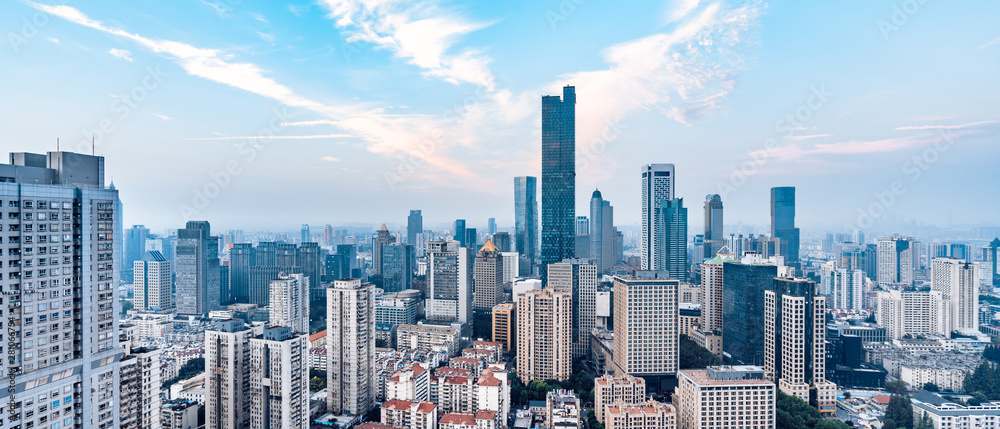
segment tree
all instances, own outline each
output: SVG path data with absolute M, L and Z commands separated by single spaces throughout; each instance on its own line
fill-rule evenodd
M 983 358 L 993 362 L 1000 362 L 1000 346 L 994 345 L 985 348 L 983 352 Z M 1000 338 L 999 336 L 994 338 Z
M 930 392 L 937 392 L 941 389 L 935 384 L 931 382 L 928 382 L 924 384 L 923 389 Z
M 988 360 L 984 360 L 971 374 L 967 375 L 964 381 L 964 389 L 967 393 L 980 392 L 988 400 L 993 400 L 1000 399 L 1000 364 L 993 363 Z
M 893 394 L 900 395 L 906 394 L 907 390 L 906 383 L 900 380 L 894 380 L 889 382 L 885 383 L 885 390 Z
M 886 409 L 885 417 L 887 421 L 891 420 L 899 426 L 897 427 L 908 428 L 913 428 L 913 411 L 912 404 L 909 398 L 898 394 L 893 394 Z
M 598 421 L 596 415 L 595 410 L 591 409 L 588 414 L 588 425 L 590 429 L 604 429 L 604 425 Z
M 915 427 L 915 429 L 935 429 L 932 421 L 926 412 L 923 412 L 920 420 Z
M 178 376 L 163 383 L 161 387 L 163 389 L 168 389 L 171 385 L 194 376 L 205 371 L 205 358 L 194 358 L 185 363 L 178 371 Z
M 709 366 L 719 365 L 723 364 L 721 358 L 691 340 L 685 335 L 681 335 L 679 342 L 679 365 L 680 369 L 703 369 Z
M 850 399 L 851 397 L 851 393 L 849 391 L 845 391 L 843 396 L 844 396 L 845 399 Z
M 841 421 L 834 419 L 824 419 L 817 409 L 798 398 L 778 391 L 777 398 L 776 429 L 846 429 L 850 427 Z
M 319 392 L 325 388 L 326 380 L 318 377 L 310 379 L 310 392 L 313 393 Z

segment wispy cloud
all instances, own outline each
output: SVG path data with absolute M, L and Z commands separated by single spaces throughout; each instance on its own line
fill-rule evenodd
M 805 135 L 795 136 L 797 135 L 786 136 L 785 139 L 791 141 L 796 142 L 815 138 L 819 138 L 831 136 L 833 134 L 816 134 L 812 135 Z
M 112 48 L 108 51 L 112 56 L 123 59 L 127 61 L 132 62 L 131 54 L 128 50 Z
M 357 137 L 351 134 L 322 134 L 320 135 L 276 135 L 270 138 L 277 140 L 299 140 L 326 139 L 352 138 Z M 225 136 L 223 137 L 196 137 L 186 138 L 186 140 L 201 141 L 239 140 L 256 140 L 260 138 L 260 136 Z
M 54 37 L 47 37 L 46 39 L 53 43 L 57 45 L 61 44 L 60 43 L 59 39 Z
M 269 43 L 274 43 L 275 39 L 275 36 L 271 34 L 265 33 L 260 31 L 256 31 L 256 34 L 262 39 Z
M 380 48 L 391 50 L 395 56 L 422 69 L 426 75 L 436 77 L 455 84 L 470 83 L 483 86 L 492 92 L 494 88 L 494 77 L 489 68 L 490 58 L 476 49 L 466 49 L 456 53 L 451 51 L 458 38 L 471 32 L 487 27 L 489 23 L 474 22 L 454 13 L 441 12 L 442 7 L 434 1 L 413 3 L 397 0 L 377 1 L 355 0 L 320 0 L 330 10 L 329 17 L 335 20 L 335 25 L 343 30 L 349 42 L 369 42 Z
M 999 38 L 992 40 L 981 45 L 976 48 L 978 49 L 985 49 L 995 45 L 1000 44 L 1000 38 Z
M 983 121 L 954 125 L 930 125 L 910 126 L 906 126 L 895 128 L 895 130 L 900 131 L 925 130 L 951 130 L 977 127 L 997 123 L 996 119 L 988 121 Z
M 156 113 L 151 112 L 151 114 L 155 116 L 160 119 L 165 120 L 172 120 L 173 118 L 166 115 L 164 115 Z
M 674 7 L 668 9 L 664 18 L 664 23 L 668 24 L 682 19 L 692 12 L 698 5 L 700 1 L 698 0 L 675 0 L 670 4 Z
M 261 14 L 259 13 L 251 13 L 250 16 L 254 18 L 254 19 L 258 21 L 266 24 L 270 22 Z
M 206 1 L 201 1 L 201 3 L 207 6 L 217 15 L 221 18 L 225 18 L 229 12 L 229 8 L 218 4 Z
M 334 162 L 338 162 L 339 160 L 338 158 L 331 156 L 324 156 L 320 158 L 323 161 Z

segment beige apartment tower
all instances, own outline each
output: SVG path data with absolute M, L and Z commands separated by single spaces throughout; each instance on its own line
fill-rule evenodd
M 269 287 L 269 313 L 271 325 L 290 327 L 294 333 L 309 333 L 309 289 L 310 279 L 300 273 L 287 274 L 279 273 L 278 279 L 271 281 Z
M 473 309 L 478 310 L 490 310 L 502 301 L 503 293 L 504 275 L 503 270 L 504 259 L 500 251 L 489 239 L 479 251 L 474 264 L 474 302 Z
M 499 304 L 493 308 L 492 317 L 492 326 L 493 340 L 500 343 L 502 345 L 504 353 L 509 354 L 516 350 L 517 335 L 516 322 L 516 305 L 512 302 L 508 302 Z
M 544 380 L 548 379 L 565 380 L 571 375 L 572 367 L 572 295 L 568 292 L 558 291 L 549 288 L 538 290 L 529 290 L 519 296 L 517 306 L 517 329 L 518 335 L 517 348 L 518 352 L 517 365 L 518 376 L 526 383 L 535 380 Z
M 668 277 L 667 271 L 637 271 L 634 276 L 614 277 L 614 335 L 613 352 L 616 374 L 625 374 L 644 377 L 648 383 L 657 383 L 650 389 L 658 390 L 660 380 L 672 379 L 678 368 L 678 347 L 679 335 L 677 294 L 679 281 Z
M 940 291 L 950 301 L 952 318 L 951 329 L 955 330 L 978 331 L 979 298 L 978 277 L 978 268 L 976 264 L 967 262 L 963 259 L 951 258 L 934 258 L 931 263 L 931 290 Z
M 646 387 L 645 380 L 641 378 L 626 375 L 621 377 L 614 377 L 607 374 L 595 379 L 594 390 L 594 409 L 597 420 L 603 424 L 606 424 L 605 416 L 607 407 L 617 404 L 639 404 L 645 401 L 646 397 Z
M 569 292 L 573 298 L 572 333 L 573 355 L 576 358 L 589 355 L 590 347 L 590 335 L 596 324 L 596 294 L 599 281 L 597 266 L 589 260 L 577 259 L 566 259 L 561 262 L 548 264 L 548 286 L 558 291 Z

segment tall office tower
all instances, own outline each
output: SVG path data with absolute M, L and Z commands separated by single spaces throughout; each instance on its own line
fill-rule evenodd
M 573 312 L 572 317 L 572 344 L 574 357 L 589 356 L 590 348 L 590 333 L 596 325 L 596 293 L 600 281 L 596 265 L 592 264 L 590 260 L 572 259 L 566 259 L 561 262 L 548 265 L 548 287 L 558 291 L 569 292 L 572 297 Z
M 271 241 L 267 242 L 259 242 L 256 247 L 256 264 L 262 266 L 273 266 L 277 265 L 277 251 L 278 243 L 276 242 Z
M 485 245 L 480 249 L 475 259 L 474 268 L 474 300 L 473 309 L 490 311 L 502 301 L 504 280 L 504 259 L 498 249 L 491 241 L 487 241 Z
M 220 260 L 217 236 L 211 236 L 210 226 L 208 221 L 188 221 L 185 228 L 178 230 L 178 243 L 176 249 L 176 309 L 179 314 L 207 317 L 209 312 L 221 308 Z
M 763 368 L 751 366 L 716 366 L 700 370 L 683 370 L 679 372 L 678 388 L 674 395 L 674 399 L 678 414 L 677 427 L 683 429 L 722 428 L 756 428 L 763 429 L 776 427 L 776 385 L 765 378 Z
M 146 252 L 142 259 L 135 262 L 133 266 L 134 279 L 133 283 L 134 293 L 134 308 L 140 311 L 156 312 L 173 310 L 172 281 L 172 273 L 170 261 L 165 258 L 160 251 Z
M 244 429 L 249 427 L 250 419 L 250 340 L 253 336 L 253 330 L 245 326 L 242 320 L 230 319 L 216 322 L 215 329 L 205 330 L 205 363 L 206 367 L 205 386 L 205 403 L 206 429 Z
M 337 245 L 336 252 L 342 271 L 337 271 L 341 275 L 334 279 L 354 277 L 353 272 L 356 269 L 360 268 L 357 259 L 357 245 L 353 244 L 340 244 L 342 245 Z
M 417 236 L 423 232 L 423 222 L 421 210 L 410 210 L 407 220 L 407 243 L 417 248 Z
M 492 309 L 492 335 L 493 341 L 500 343 L 503 349 L 503 352 L 509 354 L 516 349 L 517 334 L 516 321 L 516 304 L 512 302 L 508 302 L 499 304 Z
M 162 382 L 161 360 L 162 350 L 154 348 L 137 348 L 126 352 L 119 363 L 121 376 L 119 388 L 121 401 L 120 406 L 120 427 L 127 428 L 160 429 L 161 388 Z
M 955 258 L 964 260 L 968 262 L 973 262 L 973 257 L 972 246 L 968 244 L 954 243 L 949 246 L 949 251 L 948 256 Z
M 474 259 L 469 248 L 461 247 L 454 241 L 428 243 L 428 274 L 427 278 L 428 298 L 425 304 L 426 308 L 427 319 L 468 323 L 472 317 L 473 283 L 473 269 Z
M 994 238 L 988 245 L 983 248 L 983 262 L 991 267 L 989 271 L 992 276 L 992 285 L 996 287 L 1000 287 L 1000 238 Z
M 659 225 L 662 229 L 657 230 L 657 236 L 662 236 L 661 247 L 656 253 L 657 259 L 655 264 L 659 270 L 667 271 L 671 277 L 687 282 L 689 268 L 687 256 L 687 210 L 683 205 L 683 198 L 676 198 L 671 200 L 660 200 L 657 213 L 661 221 Z
M 310 293 L 314 300 L 322 300 L 325 296 L 325 289 L 322 285 L 321 273 L 324 260 L 324 250 L 315 242 L 307 242 L 299 245 L 297 249 L 296 258 L 296 264 L 300 269 L 302 274 L 308 279 L 311 289 Z
M 617 262 L 615 252 L 616 231 L 613 222 L 613 208 L 609 201 L 603 199 L 599 190 L 595 190 L 592 196 L 590 204 L 591 228 L 589 257 L 594 260 L 600 274 L 612 268 Z
M 877 292 L 877 301 L 876 316 L 878 324 L 886 329 L 888 339 L 898 339 L 907 335 L 934 334 L 947 336 L 951 334 L 953 318 L 951 314 L 952 305 L 951 301 L 939 291 L 905 292 L 898 290 Z
M 724 244 L 723 209 L 723 205 L 720 194 L 711 194 L 706 197 L 704 208 L 705 225 L 704 244 L 704 252 L 703 257 L 708 259 L 716 257 L 715 256 Z M 736 253 L 737 257 L 743 255 Z
M 521 256 L 522 260 L 520 264 L 522 276 L 531 274 L 538 247 L 538 223 L 537 178 L 530 176 L 520 176 L 514 178 L 515 226 L 515 249 Z
M 517 307 L 517 346 L 518 354 L 516 370 L 520 379 L 527 383 L 534 380 L 545 380 L 549 379 L 564 380 L 570 377 L 572 370 L 572 297 L 570 293 L 547 288 L 527 291 L 518 296 Z
M 766 377 L 777 384 L 780 390 L 786 394 L 795 396 L 815 407 L 823 414 L 836 413 L 835 396 L 836 385 L 826 380 L 826 350 L 825 297 L 817 295 L 815 282 L 802 278 L 775 278 L 773 290 L 764 291 L 765 299 L 764 325 L 765 373 Z
M 248 243 L 235 243 L 230 250 L 229 277 L 229 289 L 232 300 L 238 303 L 250 303 L 250 269 L 256 265 L 256 252 L 252 244 Z
M 416 268 L 414 264 L 416 260 L 414 254 L 414 246 L 407 244 L 395 243 L 382 247 L 382 279 L 381 288 L 387 293 L 393 293 L 398 292 L 412 288 L 413 274 Z
M 694 265 L 701 263 L 700 261 L 704 261 L 711 258 L 707 258 L 704 253 L 705 250 L 704 245 L 704 236 L 700 234 L 696 234 L 692 239 L 691 263 Z
M 859 269 L 850 270 L 845 268 L 838 268 L 831 273 L 832 281 L 832 288 L 833 308 L 840 309 L 863 310 L 864 283 L 865 277 L 863 272 Z
M 914 280 L 914 271 L 920 268 L 920 247 L 918 242 L 911 237 L 893 236 L 885 236 L 877 239 L 877 282 L 879 286 L 883 286 L 901 284 L 912 285 Z
M 764 366 L 763 333 L 762 328 L 764 321 L 764 291 L 773 289 L 774 279 L 778 274 L 777 265 L 745 264 L 737 262 L 723 262 L 723 339 L 724 353 L 730 356 L 730 363 L 734 364 Z
M 146 243 L 150 236 L 150 230 L 142 225 L 133 225 L 131 228 L 125 231 L 124 252 L 124 256 L 121 267 L 123 280 L 131 279 L 134 263 L 142 259 L 146 251 Z
M 575 87 L 567 86 L 563 88 L 563 97 L 555 96 L 542 96 L 542 239 L 541 260 L 543 268 L 548 264 L 574 257 L 575 247 L 574 221 L 575 217 L 575 166 L 576 162 L 575 139 L 575 106 L 576 102 Z
M 674 199 L 675 179 L 674 175 L 675 169 L 673 164 L 647 164 L 642 167 L 642 217 L 640 249 L 641 270 L 656 270 L 664 268 L 656 266 L 656 261 L 662 260 L 660 254 L 663 248 L 663 236 L 656 233 L 663 230 L 659 216 L 660 201 L 665 200 L 669 201 Z
M 724 263 L 739 262 L 730 254 L 718 254 L 702 264 L 702 273 L 701 278 L 702 286 L 701 323 L 703 330 L 710 331 L 723 330 L 724 312 L 724 294 L 723 269 Z
M 383 251 L 385 247 L 394 242 L 394 237 L 390 233 L 385 224 L 383 223 L 376 234 L 373 245 L 373 267 L 376 274 L 381 275 L 383 267 Z
M 466 247 L 466 223 L 465 219 L 457 219 L 454 224 L 454 240 L 458 242 L 461 247 Z
M 645 378 L 649 390 L 672 390 L 669 381 L 675 377 L 679 362 L 678 358 L 679 330 L 678 280 L 670 278 L 665 271 L 637 271 L 634 276 L 615 277 L 613 296 L 614 333 L 613 354 L 616 373 Z
M 250 338 L 250 429 L 306 429 L 310 428 L 309 383 L 309 332 L 294 333 L 292 328 L 285 326 L 270 326 L 263 329 L 263 337 Z
M 508 252 L 517 253 L 512 251 L 511 238 L 509 232 L 497 232 L 491 235 L 490 239 L 497 248 L 502 252 Z
M 300 243 L 304 243 L 312 241 L 309 226 L 308 224 L 302 224 L 301 230 L 300 233 Z
M 328 363 L 327 378 L 327 409 L 332 412 L 363 416 L 373 407 L 377 390 L 375 376 L 375 339 L 374 286 L 370 284 L 362 284 L 361 279 L 344 279 L 335 281 L 333 286 L 327 289 L 327 359 Z
M 863 271 L 865 271 L 865 275 L 870 279 L 877 282 L 878 276 L 878 257 L 877 244 L 865 244 L 865 259 Z
M 270 305 L 270 286 L 272 281 L 280 278 L 282 273 L 296 273 L 300 272 L 299 267 L 267 266 L 255 266 L 250 268 L 249 284 L 250 286 L 250 298 L 248 303 L 255 304 L 262 308 Z
M 797 270 L 800 268 L 799 256 L 800 240 L 800 231 L 795 226 L 795 187 L 772 187 L 771 192 L 771 235 L 779 244 L 780 256 L 784 256 L 784 264 Z
M 496 221 L 496 219 L 492 217 L 488 219 L 488 234 L 491 236 L 497 232 Z
M 465 230 L 465 235 L 464 246 L 474 250 L 478 245 L 478 233 L 476 228 L 468 228 L 468 226 Z
M 328 224 L 324 225 L 323 240 L 324 244 L 330 246 L 334 245 L 335 235 L 332 226 Z
M 952 307 L 952 329 L 978 331 L 979 297 L 979 288 L 978 269 L 977 265 L 958 258 L 934 258 L 931 264 L 931 290 L 939 291 L 949 299 Z
M 123 352 L 118 342 L 120 309 L 116 292 L 121 275 L 122 231 L 118 192 L 113 186 L 105 187 L 104 158 L 67 152 L 49 152 L 45 154 L 10 153 L 10 164 L 0 164 L 0 200 L 5 209 L 4 222 L 5 237 L 0 245 L 5 260 L 0 281 L 4 297 L 2 320 L 6 323 L 4 343 L 10 356 L 0 363 L 0 375 L 17 372 L 15 388 L 3 402 L 18 405 L 16 409 L 5 408 L 3 427 L 23 427 L 41 415 L 55 423 L 88 427 L 119 427 L 119 413 L 110 411 L 120 404 L 118 388 L 120 374 L 116 356 Z M 55 406 L 49 401 L 38 401 L 33 406 L 28 399 L 48 395 L 54 390 L 72 398 Z M 47 334 L 31 339 L 30 332 L 38 333 L 38 328 L 47 330 Z
M 577 216 L 575 226 L 575 235 L 590 235 L 590 222 L 588 216 Z
M 310 311 L 309 305 L 310 279 L 302 274 L 296 273 L 291 274 L 285 273 L 280 273 L 278 279 L 270 281 L 269 312 L 270 324 L 276 326 L 290 327 L 294 333 L 309 333 Z

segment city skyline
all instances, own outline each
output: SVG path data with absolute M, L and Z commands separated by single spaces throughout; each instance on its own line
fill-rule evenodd
M 965 183 L 986 182 L 997 148 L 985 144 L 997 128 L 995 82 L 986 73 L 996 68 L 997 33 L 986 18 L 997 4 L 921 5 L 898 26 L 892 5 L 856 5 L 849 14 L 822 6 L 752 2 L 736 6 L 713 2 L 653 2 L 626 9 L 597 4 L 581 5 L 568 14 L 554 6 L 527 4 L 515 15 L 483 7 L 440 6 L 416 10 L 394 3 L 374 9 L 332 2 L 291 7 L 254 3 L 149 7 L 47 6 L 30 2 L 5 4 L 1 10 L 30 24 L 11 32 L 6 49 L 12 60 L 0 66 L 0 76 L 20 82 L 7 95 L 24 101 L 4 116 L 29 119 L 9 123 L 6 150 L 40 152 L 60 148 L 109 157 L 108 178 L 119 184 L 158 183 L 158 193 L 123 185 L 124 224 L 144 224 L 154 230 L 177 228 L 188 220 L 208 219 L 220 229 L 293 227 L 302 223 L 401 222 L 409 209 L 423 209 L 428 226 L 459 216 L 471 220 L 495 217 L 500 227 L 513 225 L 511 176 L 540 176 L 539 98 L 573 84 L 579 94 L 576 211 L 584 214 L 594 187 L 619 206 L 616 220 L 626 226 L 639 224 L 638 192 L 629 178 L 635 167 L 654 161 L 678 165 L 677 196 L 695 201 L 712 192 L 723 196 L 728 218 L 766 224 L 768 188 L 794 185 L 798 190 L 799 226 L 857 224 L 860 210 L 882 221 L 897 216 L 945 226 L 983 224 L 999 202 L 983 199 Z M 282 194 L 303 201 L 305 216 L 276 225 L 276 209 L 255 204 L 260 193 Z M 564 36 L 586 41 L 558 52 L 557 62 L 526 70 L 516 67 L 512 54 L 548 55 Z M 944 204 L 980 200 L 982 211 L 955 213 L 922 204 L 926 194 L 940 195 Z M 413 146 L 437 129 L 445 136 L 421 165 L 404 164 L 421 148 Z M 355 201 L 373 195 L 372 203 L 349 213 L 336 211 L 339 201 Z M 416 37 L 412 30 L 429 20 L 443 23 L 439 31 Z M 69 79 L 54 57 L 85 64 Z M 404 24 L 372 29 L 364 25 L 392 15 Z M 730 175 L 748 161 L 754 172 L 743 184 Z M 71 111 L 37 102 L 56 92 Z M 263 129 L 279 137 L 253 143 L 238 137 L 255 135 Z M 760 165 L 756 164 L 771 137 L 777 146 Z M 932 29 L 940 24 L 957 29 L 941 38 Z M 334 184 L 317 195 L 311 180 Z M 859 77 L 853 57 L 869 62 Z M 595 23 L 615 31 L 587 32 Z M 820 17 L 835 13 L 837 26 Z M 488 44 L 499 35 L 505 44 Z

